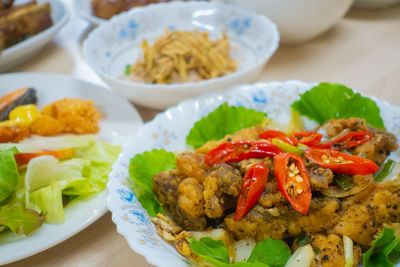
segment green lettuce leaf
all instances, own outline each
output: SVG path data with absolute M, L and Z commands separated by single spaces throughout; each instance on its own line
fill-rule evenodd
M 208 237 L 204 237 L 199 240 L 192 238 L 188 239 L 192 251 L 204 260 L 218 267 L 224 267 L 231 266 L 244 267 L 251 266 L 264 267 L 268 266 L 273 267 L 284 266 L 291 255 L 290 249 L 286 246 L 284 242 L 280 240 L 273 240 L 270 238 L 256 244 L 247 262 L 240 262 L 230 263 L 230 261 L 227 249 L 224 243 L 220 240 L 214 240 Z
M 321 83 L 308 91 L 300 95 L 300 99 L 294 102 L 291 106 L 301 114 L 308 117 L 310 119 L 322 124 L 329 119 L 334 119 L 354 117 L 364 118 L 368 124 L 376 128 L 385 129 L 384 123 L 380 115 L 380 110 L 375 102 L 368 97 L 364 97 L 345 86 L 340 84 L 326 83 Z
M 22 234 L 27 235 L 33 232 L 38 229 L 42 225 L 46 215 L 42 215 L 35 211 L 31 209 L 27 209 L 20 203 L 13 203 L 15 204 L 10 204 L 0 207 L 0 226 L 5 226 L 7 227 L 17 234 Z
M 400 239 L 395 240 L 394 230 L 389 228 L 384 228 L 369 250 L 363 254 L 363 262 L 365 267 L 393 267 L 395 263 L 397 263 L 400 259 Z
M 61 223 L 65 221 L 63 195 L 73 199 L 79 196 L 85 196 L 99 192 L 105 189 L 108 178 L 108 174 L 111 170 L 113 162 L 115 161 L 121 149 L 119 146 L 115 146 L 102 142 L 92 142 L 86 147 L 81 147 L 76 149 L 76 158 L 65 161 L 59 161 L 53 157 L 49 156 L 44 156 L 33 159 L 29 163 L 25 177 L 26 203 L 28 207 L 40 211 L 47 212 L 46 221 L 53 223 Z
M 212 112 L 195 123 L 186 139 L 187 144 L 197 148 L 201 146 L 205 143 L 211 140 L 217 140 L 223 138 L 228 134 L 232 134 L 242 129 L 262 124 L 267 114 L 254 110 L 241 107 L 235 107 L 229 106 L 226 102 Z
M 13 155 L 19 151 L 14 147 L 4 150 L 5 151 L 0 152 L 0 202 L 6 199 L 16 188 L 18 184 L 19 179 L 19 175 L 18 168 L 16 162 Z
M 154 175 L 163 171 L 168 171 L 176 168 L 176 157 L 173 152 L 168 152 L 163 149 L 159 150 L 154 149 L 154 150 L 135 155 L 130 161 L 130 167 L 129 171 L 130 177 L 129 185 L 135 194 L 138 200 L 150 216 L 155 216 L 159 213 L 163 213 L 162 207 L 156 196 L 154 194 L 152 190 L 152 180 Z
M 266 264 L 272 267 L 283 267 L 290 257 L 292 253 L 285 243 L 281 240 L 274 240 L 269 238 L 261 242 L 257 243 L 249 257 L 248 262 L 261 262 Z

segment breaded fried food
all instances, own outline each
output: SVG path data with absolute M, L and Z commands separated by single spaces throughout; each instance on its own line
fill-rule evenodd
M 62 122 L 47 115 L 45 115 L 36 119 L 29 127 L 31 134 L 43 136 L 54 136 L 62 133 L 64 129 L 64 125 Z
M 61 100 L 57 101 L 44 107 L 41 111 L 43 116 L 48 116 L 56 120 L 63 125 L 62 133 L 83 134 L 96 133 L 100 130 L 99 124 L 99 120 L 101 116 L 95 106 L 93 101 L 84 100 L 77 98 L 65 98 Z M 58 131 L 57 126 L 55 130 Z M 47 119 L 49 123 L 51 121 Z
M 4 143 L 11 142 L 15 143 L 20 141 L 29 136 L 30 134 L 29 128 L 26 126 L 20 125 L 16 125 L 14 126 L 1 126 L 0 129 L 0 143 Z

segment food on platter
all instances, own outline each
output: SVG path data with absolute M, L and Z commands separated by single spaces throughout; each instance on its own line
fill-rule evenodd
M 220 77 L 235 71 L 237 67 L 237 62 L 230 57 L 230 41 L 228 36 L 223 34 L 221 38 L 216 40 L 211 40 L 208 32 L 190 31 L 180 31 L 176 30 L 170 31 L 167 29 L 165 33 L 157 38 L 152 46 L 147 40 L 143 40 L 141 47 L 143 51 L 143 58 L 138 59 L 135 64 L 127 66 L 125 72 L 125 78 L 133 81 L 149 83 L 164 84 L 191 82 Z
M 0 97 L 0 116 L 4 119 L 0 123 L 0 232 L 13 232 L 20 235 L 28 235 L 33 234 L 45 223 L 63 223 L 65 219 L 64 208 L 76 200 L 84 200 L 105 189 L 111 167 L 120 152 L 120 147 L 109 144 L 101 140 L 97 135 L 100 129 L 100 122 L 101 116 L 93 101 L 76 98 L 65 98 L 46 105 L 39 111 L 36 105 L 36 89 L 30 88 L 23 88 Z
M 49 3 L 38 4 L 35 0 L 25 4 L 17 6 L 13 6 L 13 1 L 0 1 L 0 51 L 4 50 L 20 42 L 45 30 L 53 25 L 51 17 L 51 8 Z
M 398 148 L 395 135 L 386 130 L 378 107 L 374 101 L 357 93 L 342 85 L 322 83 L 302 94 L 292 105 L 291 121 L 285 128 L 262 112 L 224 104 L 195 123 L 186 138 L 186 144 L 194 149 L 184 151 L 172 152 L 161 149 L 156 149 L 137 154 L 131 159 L 129 171 L 130 179 L 129 185 L 144 209 L 150 215 L 159 235 L 174 246 L 183 255 L 196 264 L 211 266 L 226 266 L 232 264 L 247 266 L 350 266 L 357 266 L 362 258 L 365 266 L 391 266 L 398 261 L 400 214 L 398 204 L 400 200 L 399 165 L 387 157 Z M 318 123 L 317 127 L 306 129 L 303 116 Z
M 168 2 L 172 0 L 92 0 L 91 2 L 92 10 L 93 14 L 98 17 L 105 19 L 109 19 L 114 16 L 122 12 L 130 10 L 132 8 L 139 6 L 143 6 L 155 3 Z

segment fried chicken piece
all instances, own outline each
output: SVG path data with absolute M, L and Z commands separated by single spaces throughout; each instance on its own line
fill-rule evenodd
M 63 129 L 62 133 L 82 134 L 97 133 L 99 130 L 99 124 L 98 122 L 101 117 L 100 113 L 98 111 L 95 107 L 93 101 L 84 100 L 77 98 L 67 98 L 54 102 L 44 107 L 41 112 L 43 116 L 49 116 L 57 120 L 63 124 Z
M 43 136 L 53 136 L 61 134 L 63 132 L 64 126 L 62 122 L 53 118 L 49 116 L 45 115 L 38 118 L 32 123 L 29 127 L 31 134 Z
M 0 143 L 4 143 L 11 142 L 16 143 L 22 140 L 30 135 L 29 127 L 21 125 L 16 125 L 14 126 L 1 126 L 0 129 Z

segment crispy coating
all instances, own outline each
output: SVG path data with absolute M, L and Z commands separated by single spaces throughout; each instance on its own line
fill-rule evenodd
M 1 126 L 0 129 L 0 143 L 4 143 L 11 142 L 16 143 L 22 140 L 30 135 L 29 128 L 26 126 L 21 125 L 18 125 L 14 126 Z
M 62 122 L 53 118 L 49 116 L 45 115 L 38 118 L 32 123 L 29 127 L 31 134 L 43 136 L 54 136 L 62 133 L 64 128 L 64 126 Z
M 99 130 L 99 120 L 101 116 L 97 109 L 95 107 L 93 101 L 78 99 L 80 98 L 65 98 L 61 100 L 56 101 L 44 107 L 41 111 L 42 115 L 49 116 L 57 120 L 63 124 L 63 128 L 62 133 L 82 134 L 97 133 Z

